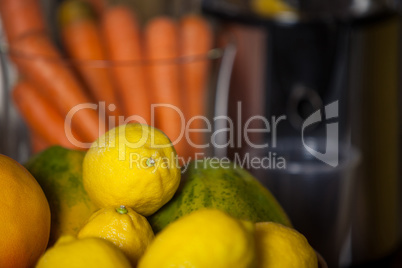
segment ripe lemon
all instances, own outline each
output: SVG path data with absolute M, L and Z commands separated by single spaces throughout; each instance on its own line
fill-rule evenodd
M 60 237 L 54 246 L 46 251 L 37 264 L 36 268 L 73 268 L 129 268 L 131 267 L 130 263 L 123 253 L 118 248 L 108 241 L 98 238 L 91 238 L 77 239 L 69 235 Z
M 116 209 L 114 208 L 107 208 L 101 209 L 93 214 L 85 225 L 78 234 L 78 238 L 93 237 L 97 237 L 105 239 L 111 242 L 120 248 L 126 255 L 134 266 L 135 266 L 139 259 L 143 254 L 145 250 L 154 238 L 153 232 L 147 220 L 142 216 L 131 209 L 123 206 Z
M 226 268 L 244 268 L 252 266 L 255 260 L 255 244 L 253 234 L 254 225 L 250 222 L 236 220 L 224 212 L 213 209 L 201 209 L 182 217 L 169 225 L 157 235 L 140 260 L 138 268 L 190 267 L 205 268 L 215 267 Z
M 287 13 L 291 12 L 295 12 L 295 10 L 284 1 L 282 0 L 253 0 L 251 5 L 254 11 L 259 14 L 267 16 L 272 16 L 279 15 L 282 13 L 287 12 Z
M 7 268 L 32 267 L 43 253 L 45 250 L 49 239 L 51 218 L 49 205 L 45 196 L 41 188 L 35 179 L 24 167 L 14 160 L 4 155 L 0 155 L 0 240 L 0 267 Z
M 313 248 L 309 244 L 306 238 L 300 233 L 293 229 L 274 222 L 262 222 L 260 223 L 256 223 L 256 228 L 255 233 L 257 257 L 258 267 L 265 268 L 280 268 L 287 267 L 310 268 L 318 268 L 317 256 Z
M 100 207 L 116 207 L 124 205 L 145 216 L 152 214 L 171 199 L 178 187 L 181 175 L 179 166 L 177 162 L 177 155 L 167 136 L 158 129 L 143 124 L 126 124 L 111 130 L 94 142 L 84 158 L 83 169 L 83 180 L 85 189 L 93 202 Z

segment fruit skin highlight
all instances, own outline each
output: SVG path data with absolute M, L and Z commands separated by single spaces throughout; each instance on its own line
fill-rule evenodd
M 33 266 L 45 250 L 48 242 L 50 230 L 50 212 L 49 205 L 41 188 L 35 179 L 24 167 L 14 160 L 4 155 L 0 155 L 0 221 L 0 267 L 5 268 L 24 268 Z
M 148 246 L 154 238 L 154 234 L 151 227 L 145 217 L 142 216 L 131 209 L 123 206 L 116 208 L 107 208 L 101 209 L 93 214 L 85 225 L 78 234 L 78 238 L 93 237 L 98 237 L 110 241 L 122 250 L 130 261 L 134 268 L 135 267 L 139 259 L 143 254 Z
M 213 209 L 201 209 L 185 216 L 174 222 L 157 235 L 139 262 L 138 268 L 145 268 L 186 267 L 209 268 L 211 267 L 228 268 L 244 268 L 255 267 L 255 255 L 254 224 L 246 221 L 240 221 L 219 210 Z
M 51 246 L 63 235 L 71 235 L 76 236 L 78 232 L 82 227 L 85 222 L 97 209 L 90 199 L 83 186 L 82 175 L 82 165 L 85 154 L 85 152 L 67 149 L 59 146 L 53 146 L 34 156 L 24 165 L 34 176 L 42 188 L 50 205 L 51 213 L 51 230 L 49 244 Z
M 75 237 L 67 235 L 69 236 L 62 236 L 52 248 L 48 249 L 38 262 L 36 268 L 70 268 L 74 267 L 76 268 L 80 267 L 84 268 L 132 268 L 128 260 L 123 253 L 118 248 L 108 241 L 98 238 L 92 238 L 76 239 Z
M 172 199 L 164 206 L 154 214 L 148 218 L 155 233 L 158 233 L 170 223 L 191 212 L 203 208 L 215 208 L 226 212 L 233 217 L 254 222 L 272 221 L 291 226 L 291 224 L 285 212 L 275 198 L 260 182 L 244 169 L 232 163 L 221 167 L 211 160 L 199 160 L 191 163 L 188 168 L 185 174 L 178 191 Z
M 98 206 L 103 208 L 124 206 L 129 207 L 142 215 L 147 216 L 152 214 L 171 199 L 180 183 L 181 173 L 175 150 L 167 136 L 159 130 L 150 126 L 139 124 L 127 124 L 114 128 L 94 142 L 84 158 L 83 171 L 84 186 L 92 201 Z

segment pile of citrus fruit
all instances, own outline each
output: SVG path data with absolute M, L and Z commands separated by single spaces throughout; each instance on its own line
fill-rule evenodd
M 5 156 L 0 156 L 0 168 L 3 178 L 0 182 L 1 201 L 0 214 L 4 220 L 0 223 L 0 233 L 2 240 L 0 247 L 0 267 L 105 267 L 137 267 L 141 268 L 156 267 L 298 267 L 303 268 L 318 267 L 317 256 L 305 237 L 292 228 L 286 215 L 271 194 L 264 188 L 246 171 L 237 167 L 223 168 L 212 168 L 207 159 L 197 166 L 193 165 L 182 179 L 175 151 L 168 137 L 156 128 L 140 124 L 126 124 L 111 130 L 95 141 L 87 153 L 55 147 L 46 150 L 34 157 L 25 165 L 27 169 Z

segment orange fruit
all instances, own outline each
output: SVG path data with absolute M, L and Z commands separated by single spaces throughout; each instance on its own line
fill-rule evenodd
M 48 242 L 50 231 L 50 211 L 48 202 L 41 188 L 35 179 L 24 167 L 14 160 L 6 156 L 0 154 L 0 235 L 1 239 L 0 248 L 0 267 L 5 268 L 11 267 L 15 268 L 24 267 L 33 267 L 41 255 L 45 250 Z

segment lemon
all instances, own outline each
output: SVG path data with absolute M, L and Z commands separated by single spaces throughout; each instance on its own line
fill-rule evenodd
M 153 239 L 154 235 L 152 230 L 147 220 L 142 216 L 131 209 L 122 206 L 116 209 L 112 208 L 107 208 L 101 209 L 93 214 L 78 234 L 78 238 L 93 237 L 97 237 L 105 239 L 113 243 L 121 249 L 129 259 L 134 267 L 139 259 Z
M 290 13 L 295 11 L 292 7 L 282 0 L 253 0 L 252 2 L 252 6 L 255 12 L 266 16 L 272 16 L 279 15 L 283 13 Z
M 226 268 L 234 268 L 253 267 L 255 256 L 255 245 L 253 233 L 254 225 L 250 222 L 236 220 L 224 212 L 213 209 L 201 209 L 182 217 L 169 225 L 157 235 L 140 260 L 138 268 L 190 267 L 205 268 L 215 267 Z
M 111 243 L 102 239 L 94 238 L 77 239 L 72 236 L 61 236 L 52 249 L 48 249 L 38 262 L 36 268 L 55 268 L 53 267 L 62 268 L 130 268 L 131 266 L 129 261 L 121 251 Z
M 85 189 L 93 202 L 100 207 L 116 207 L 124 205 L 145 216 L 152 214 L 171 199 L 179 185 L 181 174 L 177 159 L 177 155 L 167 136 L 158 129 L 143 124 L 128 124 L 114 128 L 95 141 L 85 156 L 83 164 L 83 181 Z
M 313 248 L 309 244 L 306 238 L 300 233 L 293 229 L 274 222 L 262 222 L 260 223 L 256 223 L 255 235 L 258 267 L 265 268 L 280 268 L 287 267 L 310 268 L 314 268 L 318 267 L 317 256 Z

